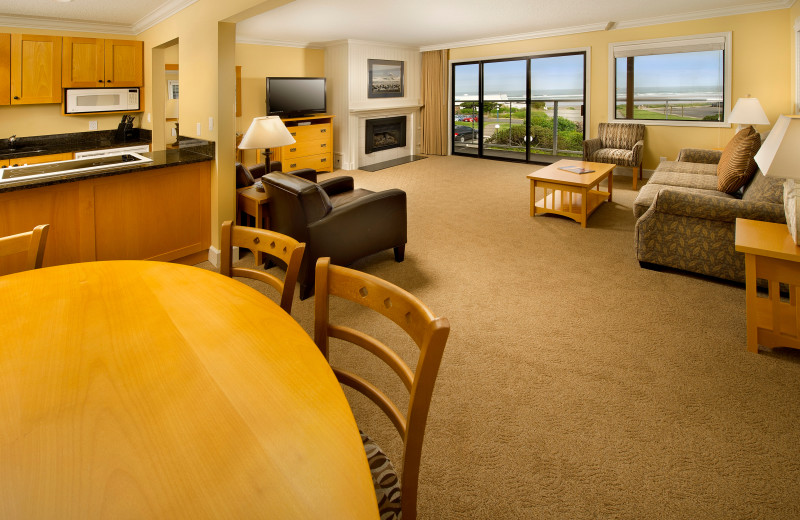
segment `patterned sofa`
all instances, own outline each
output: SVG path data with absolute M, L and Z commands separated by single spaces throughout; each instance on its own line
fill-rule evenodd
M 637 187 L 637 182 L 641 177 L 641 170 L 644 142 L 645 125 L 640 123 L 598 123 L 598 137 L 583 141 L 583 154 L 584 160 L 588 161 L 613 164 L 632 168 L 633 178 L 632 184 L 635 191 Z
M 676 161 L 662 161 L 634 201 L 636 255 L 641 265 L 655 264 L 744 283 L 744 254 L 734 251 L 735 219 L 740 218 L 785 223 L 783 200 L 783 180 L 764 176 L 758 170 L 739 192 L 730 194 L 717 190 L 717 168 L 722 152 L 712 150 L 682 149 Z

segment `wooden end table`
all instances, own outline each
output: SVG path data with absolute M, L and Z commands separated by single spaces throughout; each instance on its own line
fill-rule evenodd
M 561 160 L 526 176 L 530 181 L 530 214 L 533 218 L 536 214 L 551 213 L 562 215 L 579 222 L 582 228 L 586 227 L 588 218 L 604 201 L 612 202 L 612 193 L 614 164 L 599 163 L 576 160 Z M 576 167 L 594 171 L 587 173 L 574 173 L 559 169 L 563 167 Z M 536 188 L 543 188 L 545 197 L 538 203 L 536 201 Z M 608 191 L 601 191 L 598 186 L 604 179 L 608 179 Z
M 743 219 L 736 219 L 735 234 L 735 250 L 745 254 L 747 341 L 748 351 L 757 353 L 759 344 L 769 348 L 778 347 L 788 347 L 800 349 L 800 308 L 797 303 L 797 289 L 800 284 L 800 248 L 795 243 L 790 234 L 786 224 L 766 222 Z M 768 283 L 768 293 L 765 297 L 757 294 L 756 279 L 765 279 Z M 781 299 L 780 290 L 781 283 L 789 286 L 789 301 Z
M 269 218 L 267 210 L 268 197 L 265 192 L 257 190 L 252 186 L 237 189 L 236 225 L 243 225 L 243 214 L 249 215 L 255 219 L 255 227 L 263 229 L 269 229 Z M 257 266 L 262 264 L 264 260 L 262 252 L 257 252 L 255 260 Z M 245 224 L 249 226 L 249 222 Z

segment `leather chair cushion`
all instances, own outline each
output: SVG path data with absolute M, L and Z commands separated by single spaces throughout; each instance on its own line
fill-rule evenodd
M 269 182 L 269 184 L 290 194 L 297 197 L 302 208 L 307 222 L 314 222 L 324 217 L 332 210 L 333 206 L 330 199 L 324 190 L 317 184 L 297 176 L 281 173 L 271 173 L 261 178 Z

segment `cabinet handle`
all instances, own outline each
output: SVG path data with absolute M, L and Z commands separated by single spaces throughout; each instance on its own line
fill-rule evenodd
M 297 149 L 295 148 L 290 148 L 290 150 L 288 151 L 292 152 L 296 152 Z
M 322 133 L 326 133 L 327 131 L 327 129 L 321 129 L 320 132 Z
M 98 80 L 99 83 L 103 83 L 104 81 L 101 79 Z
M 322 158 L 320 162 L 324 163 L 325 162 L 328 160 L 326 158 Z
M 113 81 L 111 80 L 106 80 L 107 83 L 111 83 Z
M 291 165 L 290 163 L 290 168 L 296 168 L 297 166 L 297 164 L 296 163 L 292 163 Z
M 320 146 L 321 148 L 325 148 L 327 145 L 326 143 L 322 143 Z
M 296 136 L 297 135 L 296 132 L 291 132 L 289 133 L 293 136 Z
M 18 100 L 20 99 L 19 96 L 14 96 L 13 99 Z

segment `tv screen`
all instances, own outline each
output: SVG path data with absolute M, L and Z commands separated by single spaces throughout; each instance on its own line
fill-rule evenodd
M 326 111 L 326 78 L 296 77 L 267 77 L 266 82 L 266 102 L 268 115 L 293 116 L 299 116 Z

